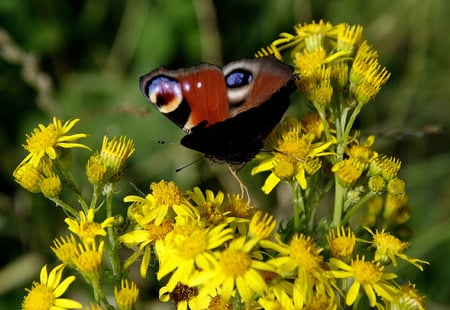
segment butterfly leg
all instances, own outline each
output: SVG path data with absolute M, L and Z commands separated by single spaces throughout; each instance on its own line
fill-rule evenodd
M 248 205 L 250 205 L 250 195 L 248 189 L 245 185 L 241 180 L 237 174 L 238 171 L 242 168 L 244 164 L 243 164 L 236 170 L 235 171 L 231 165 L 228 166 L 230 172 L 235 179 L 236 179 L 240 186 L 241 192 L 242 197 L 247 199 Z

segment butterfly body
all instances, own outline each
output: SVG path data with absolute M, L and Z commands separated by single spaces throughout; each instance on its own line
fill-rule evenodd
M 280 120 L 289 105 L 289 96 L 295 87 L 293 69 L 272 57 L 245 59 L 233 62 L 221 68 L 211 64 L 205 63 L 185 69 L 171 70 L 162 67 L 140 77 L 140 87 L 145 97 L 163 114 L 188 133 L 181 140 L 181 145 L 203 153 L 208 157 L 220 162 L 226 162 L 235 164 L 249 161 L 263 148 L 264 140 Z

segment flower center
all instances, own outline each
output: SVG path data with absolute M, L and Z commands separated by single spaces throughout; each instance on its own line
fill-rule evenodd
M 227 249 L 221 253 L 220 260 L 220 265 L 225 275 L 232 277 L 242 276 L 246 273 L 249 268 L 251 263 L 251 259 L 247 253 L 243 251 L 234 249 Z
M 167 206 L 178 205 L 182 203 L 183 195 L 179 188 L 176 186 L 174 182 L 168 182 L 162 181 L 157 183 L 152 183 L 151 186 L 152 194 L 155 199 L 156 203 L 160 205 L 169 205 Z
M 40 127 L 40 129 L 35 129 L 31 136 L 27 136 L 27 144 L 23 147 L 31 153 L 37 153 L 45 150 L 49 147 L 55 147 L 58 138 L 58 134 L 52 123 L 47 127 Z
M 54 306 L 54 302 L 55 298 L 51 289 L 44 285 L 38 283 L 34 283 L 34 287 L 29 291 L 29 293 L 24 300 L 22 304 L 22 309 L 27 310 L 46 310 L 50 309 Z
M 382 274 L 382 271 L 377 266 L 370 262 L 362 261 L 357 260 L 357 261 L 352 262 L 352 267 L 355 279 L 357 281 L 364 285 L 368 285 L 377 283 L 381 278 Z
M 316 251 L 311 243 L 304 239 L 298 239 L 296 238 L 291 241 L 290 246 L 290 255 L 298 267 L 299 267 L 306 271 L 310 272 L 318 267 L 321 261 L 321 256 L 317 255 Z

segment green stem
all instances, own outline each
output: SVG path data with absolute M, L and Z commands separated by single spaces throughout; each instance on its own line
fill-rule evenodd
M 107 228 L 107 233 L 110 245 L 109 250 L 109 255 L 111 262 L 112 271 L 114 276 L 118 279 L 121 275 L 121 269 L 119 255 L 118 251 L 119 247 L 113 226 Z M 114 182 L 106 185 L 112 187 L 107 191 L 106 200 L 106 217 L 108 218 L 113 216 L 112 209 L 112 204 L 113 192 Z
M 343 213 L 343 209 L 345 200 L 345 197 L 347 193 L 347 189 L 340 185 L 337 175 L 335 175 L 335 198 L 333 214 L 333 226 L 337 227 L 342 224 L 341 223 L 341 218 Z
M 299 232 L 301 228 L 301 216 L 305 214 L 305 206 L 301 188 L 297 182 L 289 182 L 288 184 L 289 184 L 291 189 L 293 200 L 293 204 L 294 212 L 293 216 L 294 224 L 294 230 L 295 232 Z
M 358 202 L 349 208 L 345 214 L 343 220 L 342 218 L 341 224 L 343 225 L 347 224 L 349 220 L 360 208 L 362 206 L 369 200 L 377 194 L 374 192 L 368 192 L 365 196 L 358 200 Z
M 78 212 L 69 205 L 63 201 L 58 198 L 48 198 L 52 201 L 57 205 L 62 207 L 64 211 L 68 213 L 74 217 L 78 219 L 79 214 L 78 213 Z

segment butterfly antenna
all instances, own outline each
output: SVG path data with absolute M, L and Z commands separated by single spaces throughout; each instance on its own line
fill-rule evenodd
M 240 186 L 242 196 L 247 198 L 248 205 L 250 205 L 250 197 L 248 189 L 241 180 L 237 174 L 237 173 L 245 164 L 245 163 L 238 167 L 239 168 L 235 171 L 230 164 L 228 167 L 230 172 L 235 179 L 236 179 Z
M 130 182 L 129 182 L 131 186 L 134 190 L 136 192 L 140 195 L 139 196 L 145 197 L 147 195 L 139 189 L 134 183 Z
M 198 162 L 204 158 L 202 157 L 200 158 L 199 158 L 181 167 L 174 170 L 175 173 L 177 173 L 186 168 Z

